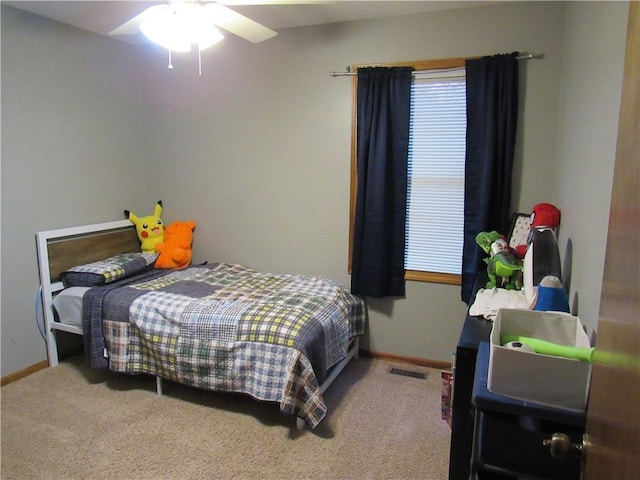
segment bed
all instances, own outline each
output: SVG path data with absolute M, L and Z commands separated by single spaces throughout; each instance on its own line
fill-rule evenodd
M 258 272 L 241 265 L 222 263 L 205 263 L 178 270 L 153 269 L 153 255 L 141 255 L 135 229 L 128 220 L 39 232 L 36 236 L 48 361 L 51 367 L 58 365 L 56 331 L 63 331 L 82 335 L 89 366 L 129 374 L 155 375 L 158 394 L 162 394 L 162 378 L 202 389 L 247 394 L 259 400 L 279 403 L 281 412 L 294 415 L 299 429 L 306 425 L 314 429 L 326 415 L 323 393 L 351 359 L 358 355 L 358 337 L 363 333 L 367 314 L 365 302 L 337 283 L 319 276 L 278 274 Z

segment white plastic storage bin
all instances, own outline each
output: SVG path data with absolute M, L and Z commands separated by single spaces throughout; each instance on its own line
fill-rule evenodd
M 490 338 L 490 353 L 488 379 L 488 388 L 491 392 L 523 400 L 576 411 L 583 411 L 586 407 L 591 371 L 591 363 L 579 360 L 529 352 L 503 347 L 500 340 L 503 335 L 516 335 L 535 338 L 573 347 L 590 348 L 589 340 L 578 317 L 559 312 L 501 309 L 496 316 Z

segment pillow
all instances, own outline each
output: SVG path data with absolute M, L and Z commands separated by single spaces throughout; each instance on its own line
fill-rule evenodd
M 74 286 L 80 286 L 89 287 L 114 282 L 144 271 L 154 262 L 157 257 L 157 253 L 143 253 L 137 252 L 117 255 L 104 260 L 99 261 L 74 267 L 62 273 L 62 280 L 65 287 Z

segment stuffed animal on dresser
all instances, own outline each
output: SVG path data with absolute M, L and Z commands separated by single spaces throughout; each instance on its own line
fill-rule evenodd
M 494 230 L 490 232 L 480 232 L 476 237 L 476 242 L 490 257 L 483 259 L 487 266 L 488 281 L 485 288 L 490 289 L 497 287 L 509 290 L 520 290 L 522 287 L 522 277 L 523 263 L 513 253 L 510 249 L 503 235 Z
M 141 243 L 141 251 L 144 253 L 155 253 L 155 245 L 163 241 L 165 228 L 164 224 L 160 217 L 162 213 L 162 201 L 159 199 L 154 208 L 154 213 L 151 215 L 139 217 L 129 210 L 124 210 L 125 217 L 131 221 L 136 227 L 137 236 Z
M 155 268 L 162 269 L 181 268 L 190 265 L 192 257 L 192 248 L 193 234 L 196 224 L 191 220 L 186 222 L 174 222 L 168 225 L 165 230 L 164 241 L 155 245 L 155 250 L 159 255 L 154 265 Z

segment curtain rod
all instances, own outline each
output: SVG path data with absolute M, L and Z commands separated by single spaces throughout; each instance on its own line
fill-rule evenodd
M 336 72 L 334 71 L 330 72 L 330 76 L 334 77 L 343 76 L 356 76 L 358 72 L 351 72 L 349 67 L 347 67 L 347 70 L 343 72 Z M 521 60 L 540 59 L 544 58 L 544 54 L 527 54 L 516 57 L 516 60 Z M 453 67 L 456 68 L 462 68 L 460 67 Z M 446 68 L 441 70 L 447 70 Z

